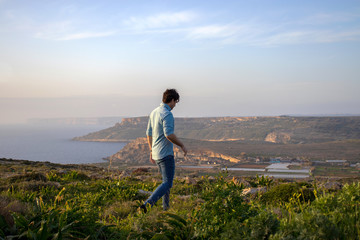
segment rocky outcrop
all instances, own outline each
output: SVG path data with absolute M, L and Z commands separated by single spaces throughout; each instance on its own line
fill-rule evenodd
M 268 134 L 267 134 L 264 140 L 264 141 L 268 142 L 277 143 L 289 143 L 291 139 L 291 135 L 289 133 L 281 132 L 272 132 Z
M 129 143 L 122 149 L 120 151 L 113 155 L 108 158 L 110 162 L 118 162 L 132 164 L 132 163 L 143 164 L 148 164 L 149 162 L 149 149 L 148 144 L 146 138 L 139 138 Z
M 130 142 L 125 147 L 115 154 L 107 158 L 111 163 L 111 164 L 115 163 L 140 164 L 149 164 L 149 149 L 148 144 L 146 138 L 139 138 Z M 187 140 L 183 140 L 185 145 L 190 147 L 187 157 L 185 159 L 182 151 L 178 148 L 174 146 L 174 151 L 175 159 L 180 161 L 195 162 L 199 163 L 204 162 L 208 162 L 212 163 L 215 161 L 229 161 L 235 163 L 241 162 L 241 160 L 231 156 L 209 150 L 197 149 L 191 149 L 191 144 L 186 144 Z

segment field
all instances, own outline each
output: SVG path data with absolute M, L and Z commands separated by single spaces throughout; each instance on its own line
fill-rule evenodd
M 345 159 L 351 162 L 360 162 L 360 140 L 351 140 L 319 143 L 297 144 L 279 144 L 263 142 L 232 141 L 222 141 L 214 142 L 185 139 L 184 141 L 191 150 L 204 149 L 210 149 L 213 151 L 237 157 L 243 154 L 250 157 L 285 157 L 294 158 L 299 157 L 311 160 Z
M 329 179 L 311 179 L 298 181 L 280 180 L 263 177 L 236 177 L 225 171 L 214 174 L 216 176 L 183 176 L 178 173 L 171 193 L 171 208 L 166 213 L 162 210 L 161 201 L 146 214 L 138 211 L 138 207 L 156 187 L 162 181 L 157 171 L 141 168 L 130 171 L 113 171 L 86 165 L 60 165 L 56 164 L 2 159 L 0 163 L 1 176 L 0 183 L 0 239 L 360 239 L 360 185 L 359 178 Z

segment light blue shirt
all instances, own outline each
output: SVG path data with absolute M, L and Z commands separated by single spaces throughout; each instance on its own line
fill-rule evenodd
M 170 155 L 174 156 L 173 149 L 173 145 L 166 137 L 174 133 L 174 118 L 171 112 L 171 108 L 165 103 L 161 103 L 160 106 L 153 110 L 150 114 L 146 134 L 148 136 L 152 136 L 152 158 L 155 160 L 159 160 L 165 157 Z

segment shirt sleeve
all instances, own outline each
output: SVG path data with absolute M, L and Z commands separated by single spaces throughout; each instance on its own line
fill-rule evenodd
M 174 119 L 172 114 L 171 113 L 167 115 L 163 120 L 163 130 L 164 134 L 166 137 L 174 133 Z
M 151 122 L 151 118 L 149 117 L 147 128 L 146 133 L 147 136 L 152 136 L 152 129 Z

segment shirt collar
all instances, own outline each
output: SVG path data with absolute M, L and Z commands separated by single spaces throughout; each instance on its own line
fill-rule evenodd
M 167 110 L 171 111 L 172 110 L 169 105 L 168 105 L 165 103 L 161 103 L 160 106 L 164 106 Z

